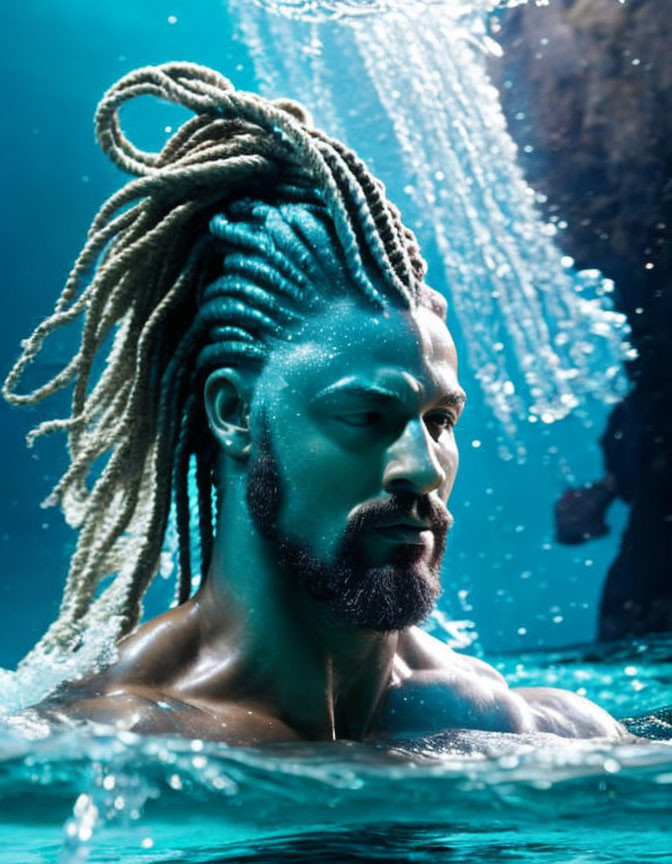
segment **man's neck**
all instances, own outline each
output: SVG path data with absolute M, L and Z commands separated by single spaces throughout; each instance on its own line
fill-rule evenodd
M 372 721 L 390 680 L 399 634 L 381 634 L 356 628 L 337 618 L 325 604 L 314 600 L 278 567 L 277 556 L 251 524 L 246 506 L 228 509 L 226 525 L 220 525 L 208 578 L 194 599 L 200 623 L 199 673 L 195 678 L 200 693 L 262 706 L 301 733 L 314 739 L 362 738 Z

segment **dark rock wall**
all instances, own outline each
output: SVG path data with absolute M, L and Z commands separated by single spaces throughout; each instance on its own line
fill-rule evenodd
M 672 0 L 552 0 L 548 7 L 530 5 L 509 10 L 494 21 L 494 30 L 506 54 L 492 64 L 491 73 L 500 90 L 510 129 L 521 148 L 521 159 L 530 184 L 546 197 L 546 215 L 564 226 L 558 242 L 580 267 L 597 267 L 616 282 L 615 305 L 628 316 L 639 357 L 628 368 L 634 389 L 603 439 L 606 465 L 632 510 L 619 555 L 607 576 L 601 608 L 600 637 L 619 638 L 652 630 L 672 630 L 672 238 Z

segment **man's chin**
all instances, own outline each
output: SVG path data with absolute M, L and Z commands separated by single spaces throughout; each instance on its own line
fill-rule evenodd
M 325 596 L 323 591 L 321 598 L 340 619 L 360 629 L 384 633 L 402 630 L 421 623 L 428 617 L 441 593 L 438 572 L 424 564 L 420 563 L 405 568 L 389 565 L 347 574 L 336 591 Z M 315 596 L 312 590 L 315 586 L 306 584 L 308 591 Z

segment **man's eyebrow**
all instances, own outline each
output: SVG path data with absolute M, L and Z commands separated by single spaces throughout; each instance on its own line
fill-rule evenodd
M 313 400 L 322 400 L 330 397 L 343 395 L 369 398 L 373 397 L 385 400 L 393 400 L 397 401 L 401 398 L 399 393 L 387 389 L 375 384 L 366 384 L 350 379 L 337 382 L 319 391 L 313 398 Z
M 367 384 L 353 379 L 346 379 L 330 385 L 317 393 L 311 401 L 320 401 L 341 395 L 368 398 L 375 398 L 387 401 L 399 401 L 403 399 L 403 395 L 397 392 L 372 383 Z M 444 405 L 451 406 L 460 412 L 463 408 L 467 398 L 462 388 L 443 391 L 440 395 L 439 402 Z

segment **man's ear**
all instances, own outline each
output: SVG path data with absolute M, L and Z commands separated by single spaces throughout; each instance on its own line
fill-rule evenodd
M 238 370 L 231 368 L 221 368 L 209 374 L 204 387 L 204 403 L 210 429 L 220 447 L 222 452 L 242 462 L 248 458 L 250 447 L 249 412 L 251 397 L 251 387 L 247 377 Z

